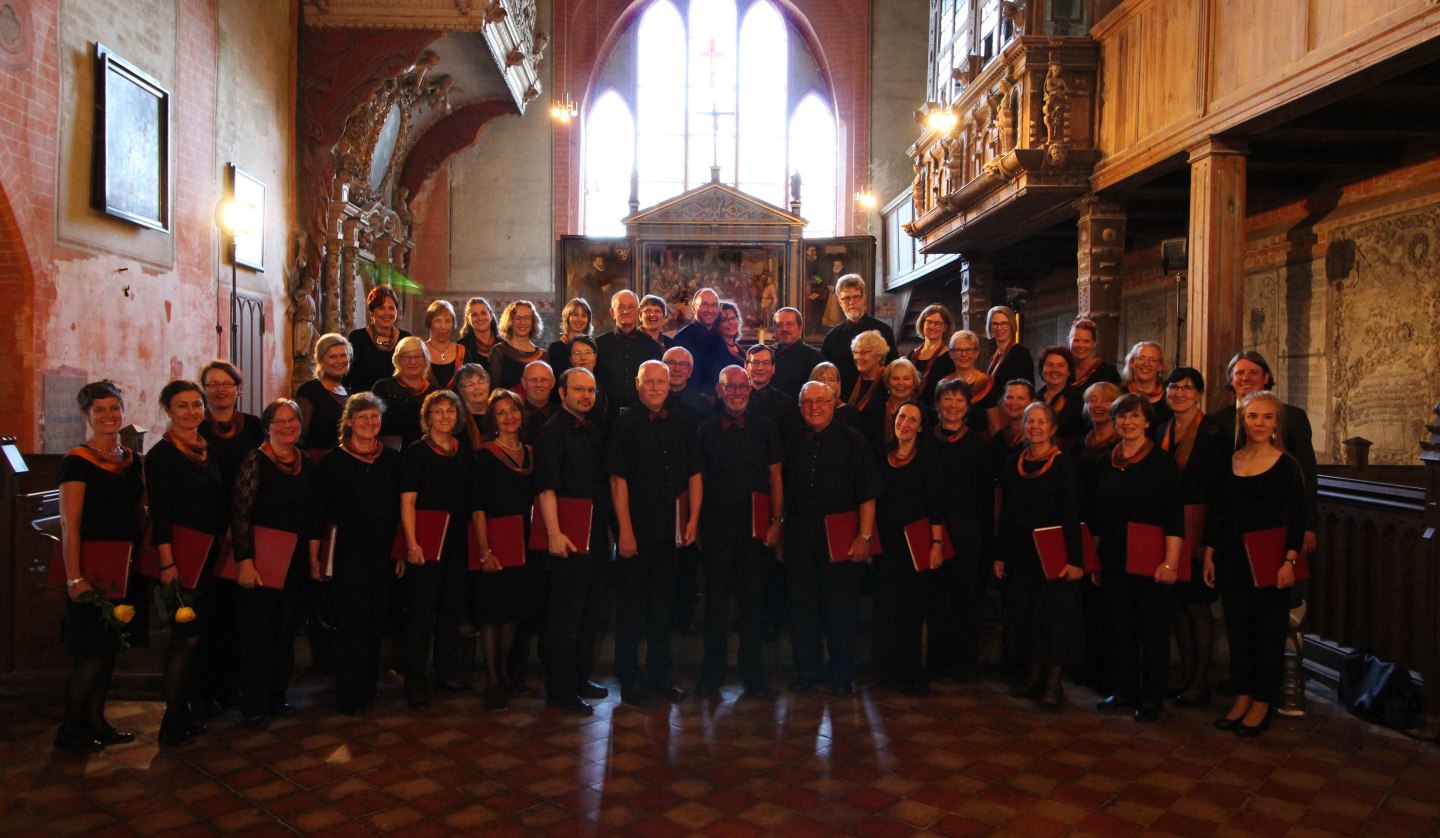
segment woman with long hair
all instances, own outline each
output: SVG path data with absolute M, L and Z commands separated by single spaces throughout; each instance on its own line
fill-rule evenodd
M 516 300 L 505 307 L 499 319 L 499 331 L 504 342 L 490 355 L 489 364 L 492 385 L 499 388 L 512 389 L 519 387 L 527 364 L 533 361 L 544 360 L 547 352 L 538 345 L 543 335 L 543 324 L 534 303 L 527 300 Z
M 990 414 L 997 405 L 1004 388 L 997 388 L 993 379 L 976 366 L 981 348 L 979 336 L 966 328 L 954 332 L 948 341 L 949 354 L 955 370 L 941 381 L 957 380 L 967 384 L 971 405 L 966 415 L 967 424 L 975 431 L 988 437 L 995 429 L 991 427 Z
M 1159 344 L 1151 341 L 1142 341 L 1135 344 L 1127 355 L 1121 375 L 1121 386 L 1123 391 L 1139 395 L 1150 405 L 1154 414 L 1154 427 L 1158 427 L 1171 419 L 1170 410 L 1165 401 L 1165 389 L 1163 383 L 1166 373 L 1165 353 Z
M 455 373 L 466 363 L 466 351 L 464 345 L 457 342 L 455 332 L 456 315 L 452 305 L 448 300 L 437 299 L 428 306 L 424 316 L 424 322 L 429 336 L 425 343 L 431 359 L 431 377 L 438 386 L 450 388 Z
M 211 548 L 191 601 L 204 604 L 190 610 L 194 618 L 184 622 L 172 618 L 163 681 L 166 706 L 159 733 L 160 744 L 175 746 L 188 744 L 204 727 L 194 721 L 189 703 L 190 665 L 199 642 L 201 628 L 211 616 L 214 560 L 228 522 L 228 508 L 219 467 L 199 429 L 205 420 L 204 395 L 198 383 L 178 379 L 165 384 L 158 399 L 170 422 L 169 428 L 148 453 L 144 463 L 151 528 L 151 541 L 159 561 L 161 584 L 175 583 L 178 575 L 174 550 L 175 528 L 181 526 L 212 537 Z
M 553 372 L 557 377 L 570 367 L 571 340 L 578 336 L 593 337 L 593 315 L 589 304 L 583 297 L 576 297 L 568 301 L 562 309 L 560 319 L 560 334 L 558 339 L 550 344 L 547 350 L 548 360 Z
M 480 297 L 472 297 L 467 300 L 464 309 L 464 324 L 461 328 L 458 343 L 464 348 L 466 362 L 480 364 L 488 368 L 492 352 L 504 343 L 500 336 L 498 322 L 493 308 L 487 299 Z
M 904 355 L 915 365 L 920 388 L 917 398 L 923 405 L 933 404 L 935 389 L 939 382 L 955 371 L 954 361 L 949 353 L 946 341 L 954 329 L 954 317 L 945 306 L 932 304 L 923 309 L 917 319 L 916 332 L 922 343 Z
M 57 477 L 61 528 L 60 555 L 64 563 L 67 597 L 61 635 L 73 661 L 66 687 L 63 721 L 54 740 L 54 748 L 80 753 L 94 753 L 108 746 L 132 742 L 135 734 L 117 730 L 106 721 L 104 711 L 116 659 L 122 645 L 119 629 L 108 626 L 81 566 L 82 543 L 90 541 L 140 543 L 143 487 L 141 462 L 134 452 L 120 443 L 118 434 L 125 423 L 123 393 L 116 383 L 106 380 L 84 385 L 76 399 L 90 433 L 85 443 L 62 457 Z
M 377 696 L 381 647 L 394 583 L 404 572 L 404 563 L 392 558 L 390 553 L 399 519 L 399 474 L 401 453 L 383 445 L 379 438 L 386 405 L 374 393 L 362 392 L 348 398 L 338 427 L 340 445 L 321 460 L 316 474 L 325 509 L 325 519 L 333 528 L 333 568 L 331 574 L 338 614 L 335 650 L 335 698 L 337 710 L 347 715 L 360 716 Z
M 490 399 L 492 391 L 488 372 L 480 364 L 466 364 L 456 371 L 453 383 L 454 389 L 460 396 L 464 405 L 456 436 L 473 451 L 478 451 L 485 441 L 493 437 L 495 430 L 493 418 L 490 413 Z
M 1280 692 L 1291 588 L 1296 582 L 1295 566 L 1303 551 L 1306 531 L 1306 487 L 1300 464 L 1284 451 L 1284 405 L 1275 393 L 1261 389 L 1243 396 L 1237 409 L 1242 444 L 1232 457 L 1230 472 L 1218 497 L 1215 514 L 1207 529 L 1204 569 L 1205 583 L 1220 589 L 1230 651 L 1230 681 L 1236 698 L 1227 714 L 1216 721 L 1217 727 L 1245 736 L 1257 736 L 1267 728 Z M 1244 539 L 1247 534 L 1284 527 L 1284 556 L 1273 587 L 1257 587 L 1252 576 Z

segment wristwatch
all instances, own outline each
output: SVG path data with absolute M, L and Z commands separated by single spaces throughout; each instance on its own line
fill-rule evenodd
M 1286 557 L 1284 560 L 1286 564 L 1293 566 L 1296 564 L 1296 559 L 1291 557 Z

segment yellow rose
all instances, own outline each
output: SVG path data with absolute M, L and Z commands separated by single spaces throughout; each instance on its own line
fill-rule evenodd
M 187 623 L 193 621 L 196 617 L 195 611 L 191 607 L 183 606 L 176 610 L 174 620 L 177 623 Z
M 128 624 L 133 618 L 135 614 L 135 610 L 132 605 L 124 604 L 116 605 L 113 613 L 115 618 L 118 622 Z

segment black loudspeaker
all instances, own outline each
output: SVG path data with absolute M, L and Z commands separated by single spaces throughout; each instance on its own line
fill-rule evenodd
M 1183 238 L 1163 240 L 1161 246 L 1162 269 L 1164 273 L 1169 274 L 1184 272 L 1188 269 L 1188 254 L 1187 239 Z

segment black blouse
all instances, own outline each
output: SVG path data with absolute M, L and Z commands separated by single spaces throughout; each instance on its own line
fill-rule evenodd
M 265 438 L 260 419 L 253 415 L 236 411 L 233 415 L 231 423 L 221 426 L 209 420 L 201 424 L 199 431 L 206 440 L 209 447 L 210 456 L 215 459 L 220 470 L 223 489 L 228 497 L 243 459 L 263 443 Z
M 318 463 L 316 480 L 323 504 L 325 521 L 336 526 L 336 568 L 345 566 L 351 556 L 367 561 L 390 561 L 390 552 L 399 520 L 399 477 L 401 452 L 384 447 L 374 462 L 367 462 L 340 448 L 333 449 Z
M 58 468 L 57 483 L 82 482 L 85 486 L 79 533 L 81 541 L 110 541 L 138 543 L 142 534 L 139 512 L 141 499 L 144 492 L 141 461 L 138 456 L 119 474 L 100 467 L 82 456 L 72 453 L 63 457 Z
M 1094 518 L 1090 523 L 1097 540 L 1102 566 L 1106 572 L 1121 573 L 1125 572 L 1127 545 L 1127 526 L 1132 522 L 1162 526 L 1166 536 L 1184 537 L 1184 518 L 1179 471 L 1170 455 L 1154 446 L 1144 457 L 1122 469 L 1115 466 L 1110 456 L 1099 461 Z
M 976 432 L 970 430 L 956 440 L 937 426 L 931 433 L 929 441 L 938 462 L 939 480 L 936 484 L 940 494 L 943 514 L 952 543 L 959 555 L 968 550 L 986 556 L 993 550 L 994 476 L 990 449 Z
M 420 419 L 420 411 L 425 397 L 437 389 L 431 382 L 423 393 L 416 394 L 393 377 L 375 381 L 371 391 L 385 403 L 387 409 L 383 412 L 381 437 L 399 437 L 402 449 L 416 442 L 423 436 Z
M 1300 553 L 1306 529 L 1306 506 L 1305 487 L 1301 467 L 1293 457 L 1282 454 L 1271 468 L 1255 476 L 1239 476 L 1229 471 L 1212 512 L 1207 521 L 1206 545 L 1215 549 L 1216 582 L 1218 587 L 1231 589 L 1248 585 L 1252 582 L 1242 538 L 1244 533 L 1280 527 L 1287 528 L 1286 549 Z
M 200 532 L 218 536 L 228 524 L 229 510 L 222 486 L 220 469 L 212 452 L 202 464 L 188 457 L 169 440 L 161 438 L 145 457 L 144 467 L 152 532 L 151 541 L 156 545 L 172 543 L 173 525 L 178 524 Z
M 529 446 L 523 446 L 520 466 L 516 467 L 488 445 L 476 451 L 474 465 L 478 507 L 489 519 L 518 515 L 523 517 L 526 536 L 528 542 L 532 507 L 536 494 L 533 451 Z
M 344 379 L 347 391 L 356 392 L 368 389 L 376 380 L 393 375 L 394 369 L 393 355 L 394 345 L 411 334 L 402 329 L 396 329 L 397 337 L 390 349 L 382 349 L 375 344 L 367 328 L 359 328 L 347 335 L 353 350 L 350 369 Z
M 1028 461 L 1018 452 L 1007 458 L 999 468 L 1000 510 L 998 526 L 998 559 L 1004 562 L 1007 580 L 1043 580 L 1043 572 L 1034 543 L 1034 529 L 1061 525 L 1065 537 L 1069 564 L 1083 567 L 1083 555 L 1080 537 L 1080 517 L 1078 471 L 1075 462 L 1065 454 L 1058 454 L 1047 469 L 1044 461 Z
M 941 475 L 937 458 L 922 439 L 918 441 L 914 456 L 907 462 L 897 465 L 887 456 L 881 458 L 879 469 L 883 489 L 877 501 L 876 512 L 877 526 L 882 534 L 881 542 L 884 552 L 892 556 L 907 557 L 908 553 L 903 536 L 904 526 L 927 517 L 933 526 L 943 522 L 942 494 L 939 490 Z
M 242 463 L 235 482 L 231 519 L 231 533 L 235 559 L 242 560 L 255 558 L 253 528 L 257 525 L 298 534 L 297 555 L 308 540 L 318 540 L 323 533 L 320 503 L 314 484 L 316 467 L 301 453 L 297 451 L 299 470 L 295 475 L 284 472 L 259 449 L 249 452 Z
M 309 421 L 301 444 L 302 448 L 328 451 L 339 445 L 339 426 L 348 396 L 336 394 L 324 386 L 319 379 L 313 379 L 302 384 L 295 392 L 295 399 L 309 407 Z

